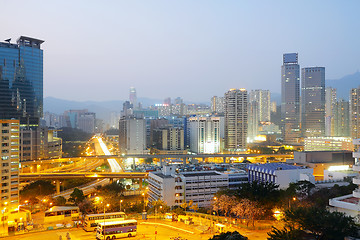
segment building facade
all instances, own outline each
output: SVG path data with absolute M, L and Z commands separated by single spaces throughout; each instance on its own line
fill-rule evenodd
M 222 126 L 221 122 L 223 121 L 223 117 L 206 117 L 196 116 L 194 117 L 190 117 L 188 121 L 189 121 L 190 138 L 190 151 L 197 153 L 217 153 L 221 152 L 221 137 L 223 129 L 220 127 Z
M 292 165 L 288 165 L 283 163 L 268 163 L 266 164 L 252 164 L 248 166 L 248 170 L 249 182 L 257 181 L 258 182 L 271 182 L 275 184 L 279 185 L 279 188 L 284 189 L 288 188 L 290 183 L 295 183 L 302 180 L 306 180 L 315 183 L 315 179 L 313 175 L 313 169 L 296 166 Z
M 352 139 L 349 137 L 310 137 L 304 139 L 304 151 L 339 151 L 341 150 L 352 151 L 354 147 L 352 143 Z
M 357 139 L 360 138 L 360 87 L 356 88 L 351 89 L 350 94 L 350 99 L 349 97 L 350 103 L 350 128 L 351 136 L 353 139 Z
M 40 47 L 44 41 L 32 38 L 21 36 L 14 45 L 10 41 L 5 43 L 3 42 L 0 43 L 0 88 L 1 92 L 0 101 L 0 119 L 12 119 L 10 118 L 20 119 L 20 124 L 38 125 L 43 113 L 43 51 Z
M 300 127 L 300 67 L 298 63 L 298 53 L 289 53 L 283 55 L 283 64 L 281 68 L 281 123 L 282 135 L 284 143 L 298 143 L 301 134 Z
M 146 126 L 145 119 L 141 118 L 137 118 L 133 116 L 126 117 L 122 117 L 119 122 L 119 154 L 146 154 Z
M 309 67 L 307 68 L 302 68 L 301 72 L 302 78 L 301 111 L 302 137 L 318 137 L 325 136 L 325 67 Z
M 335 130 L 336 132 L 335 125 L 335 117 L 336 111 L 337 97 L 336 88 L 326 87 L 325 92 L 325 136 L 335 136 Z
M 248 95 L 246 89 L 231 89 L 225 93 L 225 148 L 229 151 L 244 151 L 246 148 L 247 138 L 248 116 Z
M 223 114 L 225 110 L 224 103 L 224 97 L 213 96 L 211 99 L 211 111 L 214 113 L 218 113 Z
M 333 120 L 334 124 L 333 130 L 334 132 L 334 136 L 339 137 L 347 137 L 351 136 L 350 131 L 350 119 L 349 114 L 350 116 L 349 102 L 342 99 L 341 99 L 336 102 L 335 108 L 333 113 L 334 121 Z
M 9 210 L 9 209 L 18 207 L 19 201 L 19 137 L 19 120 L 0 120 L 0 127 L 1 143 L 0 147 L 1 155 L 1 163 L 0 167 L 1 173 L 1 200 L 0 200 L 2 209 Z

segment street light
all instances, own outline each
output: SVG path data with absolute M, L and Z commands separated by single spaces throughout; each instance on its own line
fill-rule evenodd
M 104 213 L 103 217 L 104 219 L 104 225 L 103 234 L 104 240 L 105 240 L 105 228 L 106 230 L 105 222 L 106 220 L 105 215 L 106 211 L 106 207 L 109 207 L 110 205 L 111 204 L 106 204 L 106 206 L 104 202 Z
M 144 206 L 143 211 L 144 213 L 146 211 L 145 206 L 145 193 L 142 193 L 142 195 L 144 198 Z
M 120 213 L 121 211 L 121 205 L 123 201 L 124 200 L 120 200 Z

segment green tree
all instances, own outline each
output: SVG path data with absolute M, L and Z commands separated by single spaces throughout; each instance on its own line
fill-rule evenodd
M 302 240 L 304 235 L 304 232 L 300 230 L 296 229 L 293 228 L 295 227 L 290 226 L 289 228 L 285 227 L 281 230 L 280 228 L 280 230 L 274 227 L 272 227 L 272 231 L 268 233 L 267 233 L 269 237 L 266 239 L 271 240 Z
M 44 196 L 50 195 L 54 193 L 55 191 L 55 186 L 51 184 L 51 181 L 45 180 L 38 180 L 36 181 L 31 183 L 23 188 L 20 192 L 20 196 L 22 201 L 28 200 L 32 198 L 41 198 Z
M 258 204 L 257 202 L 249 200 L 250 199 L 241 199 L 236 205 L 231 208 L 231 212 L 240 218 L 245 218 L 247 221 L 247 226 L 251 221 L 253 226 L 256 219 L 259 219 L 260 217 L 263 213 L 262 209 Z
M 85 199 L 85 197 L 82 190 L 81 190 L 77 188 L 75 188 L 73 192 L 70 196 L 69 201 L 73 202 L 77 205 Z
M 354 221 L 354 219 L 348 216 L 343 213 L 337 212 L 331 212 L 323 208 L 311 207 L 299 207 L 297 208 L 293 208 L 285 211 L 284 222 L 285 220 L 285 229 L 271 232 L 274 234 L 287 233 L 289 236 L 294 231 L 300 231 L 304 233 L 306 232 L 310 234 L 317 239 L 330 240 L 343 240 L 347 236 L 358 237 L 358 228 Z M 290 229 L 286 229 L 287 226 Z
M 247 240 L 248 238 L 242 235 L 236 231 L 232 232 L 228 232 L 219 234 L 220 235 L 215 235 L 211 238 L 208 239 L 211 240 Z
M 54 199 L 54 202 L 55 200 L 54 205 L 58 206 L 62 206 L 66 204 L 66 200 L 63 196 L 59 196 Z

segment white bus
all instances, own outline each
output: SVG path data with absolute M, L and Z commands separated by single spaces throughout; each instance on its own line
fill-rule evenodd
M 136 236 L 137 232 L 137 221 L 133 219 L 129 220 L 128 220 L 109 222 L 99 222 L 96 233 L 96 239 L 101 240 L 105 239 L 108 240 L 112 239 L 111 240 L 124 237 L 131 237 Z
M 97 226 L 99 222 L 104 222 L 104 215 L 105 217 L 105 221 L 107 222 L 116 221 L 120 221 L 125 219 L 125 213 L 123 212 L 110 212 L 112 213 L 108 213 L 90 214 L 85 216 L 84 219 L 84 225 L 83 227 L 85 231 L 95 231 Z

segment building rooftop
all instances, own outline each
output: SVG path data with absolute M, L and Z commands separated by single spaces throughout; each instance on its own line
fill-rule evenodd
M 265 164 L 252 164 L 248 166 L 248 169 L 251 170 L 255 171 L 268 173 L 273 174 L 275 171 L 280 170 L 288 170 L 299 169 L 303 169 L 303 167 L 281 163 L 267 163 Z
M 214 171 L 205 171 L 203 172 L 182 172 L 180 173 L 186 177 L 204 176 L 210 176 L 223 175 L 219 173 Z
M 173 178 L 173 176 L 169 175 L 164 175 L 163 173 L 159 172 L 152 172 L 153 174 L 159 177 L 164 178 Z
M 48 210 L 44 212 L 46 213 L 53 212 L 62 211 L 73 210 L 77 210 L 80 208 L 76 206 L 53 206 L 55 207 L 52 207 Z

